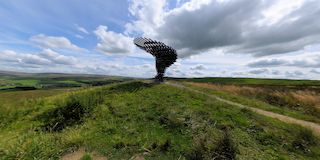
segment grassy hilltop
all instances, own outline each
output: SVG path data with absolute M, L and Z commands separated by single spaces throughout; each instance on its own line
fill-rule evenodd
M 36 90 L 21 91 L 13 90 L 0 90 L 0 159 L 57 159 L 77 156 L 72 153 L 77 154 L 83 159 L 101 158 L 114 159 L 320 159 L 320 138 L 311 131 L 301 126 L 287 123 L 255 113 L 250 110 L 236 107 L 211 98 L 206 95 L 165 84 L 156 85 L 142 80 L 127 81 L 128 79 L 102 86 L 85 85 L 81 87 L 60 87 L 48 88 L 38 87 L 42 79 L 34 78 L 37 83 L 29 86 L 36 86 Z M 229 100 L 253 107 L 320 124 L 319 116 L 319 102 L 310 100 L 319 97 L 318 81 L 304 81 L 302 87 L 296 82 L 287 81 L 293 84 L 285 85 L 281 79 L 278 87 L 263 83 L 252 85 L 248 83 L 225 83 L 226 79 L 207 79 L 197 83 L 192 80 L 178 80 L 179 83 L 194 89 Z M 12 79 L 2 76 L 6 84 L 16 83 L 16 79 Z M 57 80 L 67 80 L 66 76 Z M 272 84 L 277 84 L 275 79 Z M 75 81 L 79 82 L 79 76 Z M 238 82 L 235 78 L 232 82 Z

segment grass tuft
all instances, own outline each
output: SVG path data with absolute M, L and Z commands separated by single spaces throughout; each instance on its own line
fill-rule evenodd
M 292 143 L 292 148 L 296 150 L 300 150 L 301 151 L 306 152 L 306 153 L 311 151 L 310 148 L 311 146 L 316 145 L 316 139 L 312 132 L 310 130 L 306 129 L 301 129 L 297 136 L 295 138 L 293 142 Z
M 42 114 L 40 118 L 44 123 L 42 127 L 41 126 L 42 130 L 51 132 L 52 131 L 60 131 L 67 127 L 82 123 L 84 118 L 89 112 L 89 110 L 84 107 L 76 98 L 72 97 L 67 101 L 65 105 L 54 109 Z
M 92 158 L 90 154 L 87 153 L 83 156 L 82 156 L 81 160 L 92 160 Z
M 55 103 L 58 107 L 52 109 L 47 111 L 36 118 L 43 122 L 41 129 L 45 131 L 54 132 L 60 131 L 67 127 L 71 127 L 75 125 L 83 123 L 84 119 L 90 115 L 94 108 L 103 102 L 103 95 L 105 94 L 103 90 L 99 89 L 98 90 L 76 93 L 78 94 L 73 94 L 64 99 L 57 99 Z
M 206 134 L 198 135 L 200 136 L 195 137 L 193 144 L 193 148 L 192 148 L 191 152 L 187 153 L 186 158 L 192 160 L 209 160 L 213 159 L 222 160 L 232 160 L 236 159 L 236 155 L 238 151 L 238 149 L 232 139 L 230 135 L 230 130 L 228 126 L 224 126 L 222 130 L 223 130 L 223 136 L 216 142 L 212 139 L 210 135 Z
M 236 159 L 237 148 L 235 144 L 232 140 L 230 136 L 229 130 L 227 127 L 224 132 L 223 138 L 217 143 L 216 147 L 213 152 L 213 159 L 222 160 L 232 160 Z

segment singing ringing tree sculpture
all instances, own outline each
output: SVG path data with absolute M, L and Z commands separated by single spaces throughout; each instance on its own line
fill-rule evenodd
M 176 62 L 177 56 L 176 50 L 171 47 L 164 44 L 164 43 L 152 40 L 148 38 L 143 38 L 139 37 L 141 38 L 135 38 L 134 40 L 134 44 L 140 48 L 144 50 L 154 56 L 156 61 L 156 66 L 157 74 L 155 78 L 155 81 L 158 82 L 163 82 L 163 78 L 166 68 L 170 66 L 175 62 Z

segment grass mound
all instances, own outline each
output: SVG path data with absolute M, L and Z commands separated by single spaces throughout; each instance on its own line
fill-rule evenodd
M 40 118 L 44 123 L 42 127 L 41 128 L 45 131 L 60 131 L 67 127 L 82 123 L 84 118 L 88 115 L 90 111 L 89 109 L 84 107 L 79 101 L 73 98 L 71 98 L 66 104 L 66 105 L 58 107 L 43 114 Z
M 55 103 L 56 107 L 47 111 L 40 115 L 37 119 L 41 121 L 43 124 L 41 127 L 42 130 L 52 132 L 60 131 L 67 127 L 71 127 L 75 125 L 83 123 L 84 119 L 89 116 L 93 109 L 97 106 L 103 102 L 103 97 L 106 91 L 102 89 L 96 89 L 98 90 L 93 90 L 70 95 L 63 99 L 57 99 Z
M 148 88 L 153 86 L 154 84 L 139 82 L 141 81 L 135 81 L 137 82 L 125 83 L 117 85 L 114 86 L 110 88 L 111 91 L 118 92 L 133 92 L 138 91 L 142 89 Z

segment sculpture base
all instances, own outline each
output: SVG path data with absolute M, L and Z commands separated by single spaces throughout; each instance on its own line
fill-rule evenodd
M 165 75 L 162 73 L 158 73 L 155 77 L 155 81 L 154 79 L 155 83 L 163 83 L 164 81 L 163 76 Z

